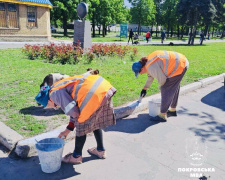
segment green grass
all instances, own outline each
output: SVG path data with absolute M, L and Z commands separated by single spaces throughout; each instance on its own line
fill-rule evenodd
M 124 38 L 116 37 L 120 35 L 120 34 L 119 30 L 118 32 L 112 31 L 109 33 L 104 37 L 102 37 L 102 35 L 97 34 L 99 33 L 98 31 L 95 32 L 97 37 L 92 38 L 92 42 L 127 42 L 128 40 L 128 38 Z M 68 29 L 68 35 L 67 37 L 63 35 L 63 31 L 61 28 L 60 32 L 54 33 L 52 33 L 52 37 L 59 40 L 64 40 L 73 41 L 73 30 Z M 153 34 L 152 41 L 161 41 L 160 33 L 159 31 L 156 38 L 156 33 Z M 166 37 L 167 41 L 179 41 L 182 39 L 178 39 L 177 37 Z M 215 39 L 213 40 L 220 39 L 220 37 L 219 37 L 210 37 L 210 39 Z M 182 40 L 188 40 L 188 38 L 187 36 L 183 36 Z M 196 40 L 198 41 L 199 39 L 199 35 L 197 35 L 195 39 Z M 147 33 L 141 33 L 142 36 L 145 37 L 145 34 Z M 141 40 L 140 38 L 140 41 L 143 41 L 143 39 Z M 102 32 L 102 31 L 100 32 L 101 34 Z M 207 39 L 207 36 L 206 37 Z
M 54 72 L 58 72 L 70 75 L 83 74 L 88 67 L 99 69 L 101 75 L 109 81 L 117 90 L 117 92 L 113 98 L 114 106 L 118 106 L 130 101 L 138 99 L 140 92 L 144 85 L 147 78 L 146 75 L 141 75 L 136 79 L 131 69 L 132 62 L 128 56 L 123 59 L 116 57 L 104 57 L 96 59 L 90 64 L 82 62 L 75 65 L 63 65 L 46 63 L 42 60 L 28 60 L 26 56 L 21 51 L 21 49 L 9 49 L 5 50 L 0 50 L 1 57 L 0 60 L 0 84 L 1 88 L 0 95 L 0 114 L 1 120 L 21 134 L 25 136 L 30 136 L 44 132 L 50 129 L 49 122 L 52 121 L 55 125 L 58 118 L 67 122 L 64 114 L 61 114 L 56 118 L 51 116 L 45 117 L 45 112 L 43 109 L 43 117 L 38 118 L 30 113 L 29 112 L 32 108 L 35 112 L 38 108 L 34 98 L 39 90 L 39 86 L 45 76 L 50 73 Z M 139 53 L 135 60 L 140 60 L 140 57 L 145 56 L 155 50 L 170 50 L 182 53 L 187 57 L 190 63 L 190 66 L 182 82 L 182 85 L 194 82 L 207 77 L 217 75 L 225 72 L 225 65 L 224 61 L 225 57 L 225 43 L 208 43 L 201 46 L 197 45 L 193 46 L 179 45 L 181 46 L 164 46 L 160 45 L 156 46 L 151 45 L 147 46 L 137 46 Z M 153 94 L 159 92 L 158 85 L 155 79 L 150 89 L 146 92 L 148 96 Z

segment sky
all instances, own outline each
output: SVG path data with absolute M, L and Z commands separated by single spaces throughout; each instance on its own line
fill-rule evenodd
M 126 5 L 129 9 L 131 6 L 131 4 L 127 1 L 129 0 L 124 0 L 125 7 Z

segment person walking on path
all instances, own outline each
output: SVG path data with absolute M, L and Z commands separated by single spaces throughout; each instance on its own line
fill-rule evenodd
M 150 37 L 150 33 L 149 30 L 146 34 L 146 40 L 148 44 L 149 39 L 151 36 Z
M 165 38 L 165 32 L 163 30 L 161 33 L 161 41 L 162 45 Z
M 157 79 L 161 90 L 161 103 L 160 114 L 152 120 L 163 122 L 167 122 L 167 117 L 173 116 L 177 116 L 176 110 L 178 99 L 180 87 L 180 83 L 189 66 L 189 63 L 186 57 L 182 54 L 175 52 L 158 50 L 153 52 L 146 57 L 142 57 L 139 61 L 133 63 L 132 68 L 134 72 L 136 77 L 140 74 L 147 73 L 148 78 L 141 92 L 140 96 L 143 97 L 146 95 L 146 91 L 151 85 L 155 77 Z
M 130 40 L 132 41 L 132 45 L 133 43 L 133 36 L 134 34 L 131 28 L 129 34 L 128 45 Z
M 73 152 L 68 154 L 61 160 L 66 163 L 78 164 L 82 163 L 82 150 L 85 143 L 87 134 L 93 131 L 98 146 L 88 149 L 89 153 L 103 159 L 106 158 L 106 152 L 103 143 L 103 139 L 102 128 L 112 125 L 116 123 L 113 107 L 112 100 L 112 96 L 116 93 L 116 89 L 106 80 L 102 77 L 98 75 L 93 75 L 88 72 L 87 73 L 67 78 L 57 82 L 50 88 L 49 86 L 43 86 L 38 94 L 35 98 L 37 102 L 48 108 L 54 108 L 60 106 L 66 115 L 70 116 L 70 121 L 67 127 L 64 131 L 59 134 L 58 138 L 66 138 L 70 132 L 76 128 L 75 148 Z

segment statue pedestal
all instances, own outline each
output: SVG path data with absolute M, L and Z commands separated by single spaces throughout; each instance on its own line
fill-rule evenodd
M 86 21 L 76 20 L 74 22 L 74 44 L 75 44 L 79 41 L 81 43 L 81 47 L 84 49 L 92 48 L 91 47 L 91 26 L 90 21 Z

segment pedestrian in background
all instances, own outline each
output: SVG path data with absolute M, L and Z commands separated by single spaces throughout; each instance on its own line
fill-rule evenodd
M 166 36 L 164 31 L 162 31 L 161 34 L 161 41 L 162 45 L 164 40 L 165 40 L 165 36 Z
M 153 52 L 146 57 L 142 57 L 139 61 L 133 63 L 132 69 L 135 73 L 136 78 L 140 74 L 147 73 L 148 78 L 141 92 L 140 96 L 143 97 L 146 95 L 147 91 L 146 91 L 151 85 L 155 77 L 157 79 L 160 87 L 161 93 L 161 103 L 160 114 L 152 120 L 163 122 L 167 122 L 167 117 L 173 116 L 177 116 L 176 110 L 178 99 L 180 87 L 180 83 L 183 77 L 187 70 L 189 63 L 186 57 L 182 54 L 176 52 L 159 50 Z
M 132 41 L 132 45 L 133 43 L 133 36 L 134 34 L 131 28 L 129 34 L 128 45 L 130 40 Z
M 208 32 L 208 40 L 210 40 L 210 32 Z
M 148 44 L 149 39 L 151 36 L 149 30 L 146 34 L 146 40 Z
M 37 102 L 48 108 L 53 108 L 59 105 L 66 115 L 70 116 L 70 121 L 67 127 L 64 131 L 59 134 L 59 138 L 65 137 L 66 138 L 71 131 L 73 131 L 76 126 L 75 148 L 73 153 L 69 153 L 61 160 L 66 163 L 78 164 L 82 163 L 82 150 L 86 140 L 86 135 L 91 132 L 93 132 L 98 146 L 88 149 L 89 153 L 98 157 L 102 159 L 106 158 L 106 153 L 105 149 L 103 145 L 103 139 L 102 128 L 112 125 L 116 123 L 112 102 L 112 96 L 115 94 L 116 90 L 109 82 L 102 77 L 98 75 L 93 75 L 88 72 L 86 74 L 80 75 L 75 76 L 64 79 L 55 83 L 51 89 L 47 86 L 43 86 L 38 94 L 35 98 Z

